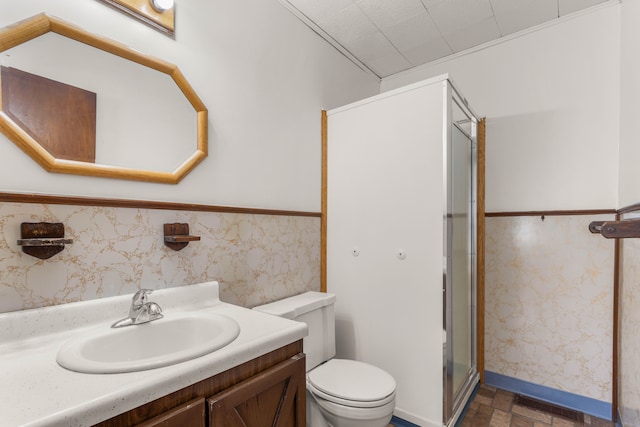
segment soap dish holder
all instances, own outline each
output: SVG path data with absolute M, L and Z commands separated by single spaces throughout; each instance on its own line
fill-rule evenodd
M 72 244 L 73 240 L 64 237 L 65 232 L 63 223 L 50 223 L 46 222 L 30 223 L 21 223 L 21 238 L 16 243 L 22 247 L 22 251 L 27 254 L 43 260 L 50 258 L 63 250 L 66 244 Z
M 184 248 L 192 241 L 199 241 L 201 240 L 200 236 L 193 236 L 189 234 L 189 225 L 186 223 L 166 223 L 164 226 L 164 244 L 174 250 L 178 251 Z

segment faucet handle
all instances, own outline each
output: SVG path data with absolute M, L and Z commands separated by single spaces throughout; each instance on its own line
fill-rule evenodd
M 149 289 L 143 289 L 139 290 L 133 295 L 132 300 L 132 305 L 137 305 L 135 306 L 143 305 L 145 304 L 147 300 L 147 296 L 153 292 L 153 290 Z
M 149 315 L 155 318 L 160 318 L 164 316 L 160 313 L 162 313 L 162 309 L 157 303 L 153 302 L 149 303 Z

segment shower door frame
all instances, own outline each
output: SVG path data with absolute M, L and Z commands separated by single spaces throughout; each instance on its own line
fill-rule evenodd
M 443 193 L 444 197 L 443 227 L 444 232 L 443 263 L 443 402 L 443 426 L 454 426 L 479 380 L 478 368 L 477 305 L 477 289 L 478 277 L 477 254 L 478 168 L 478 149 L 477 132 L 479 120 L 450 80 L 445 80 L 444 85 L 443 165 L 444 183 Z M 453 125 L 470 138 L 472 152 L 471 159 L 471 188 L 469 216 L 469 228 L 471 232 L 471 238 L 469 242 L 469 266 L 471 275 L 471 305 L 470 310 L 471 366 L 457 393 L 453 389 L 453 373 L 454 357 L 452 324 L 453 326 L 453 314 L 451 309 L 453 302 L 453 290 L 452 275 L 447 273 L 452 269 L 452 257 L 450 252 L 453 245 L 452 235 L 449 231 L 452 226 L 452 198 L 450 176 L 452 164 Z M 454 104 L 466 115 L 471 124 L 471 134 L 454 123 L 453 112 Z

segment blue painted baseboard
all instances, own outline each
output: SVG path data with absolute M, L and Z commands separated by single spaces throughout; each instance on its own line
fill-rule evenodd
M 393 416 L 391 422 L 392 425 L 396 427 L 419 427 L 419 426 L 408 421 L 402 419 L 395 416 Z
M 532 383 L 485 370 L 485 383 L 491 386 L 523 395 L 543 401 L 575 410 L 607 420 L 612 420 L 612 404 L 606 402 Z

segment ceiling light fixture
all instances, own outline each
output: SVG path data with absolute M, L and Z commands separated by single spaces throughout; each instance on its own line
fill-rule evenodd
M 175 33 L 175 10 L 176 8 L 174 0 L 98 0 L 110 5 L 116 9 L 129 15 L 165 34 L 173 37 Z
M 156 11 L 161 13 L 174 7 L 174 0 L 150 0 L 150 2 L 152 6 Z

